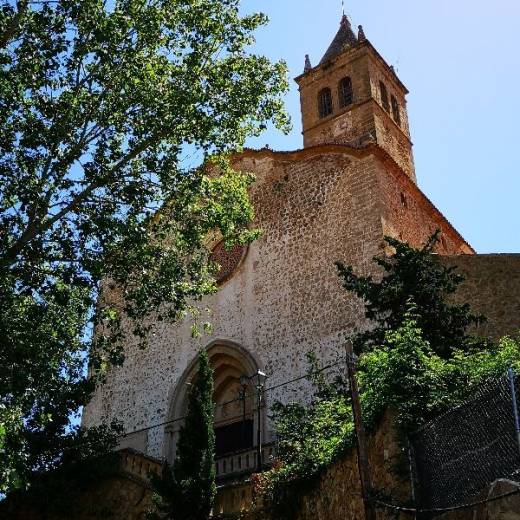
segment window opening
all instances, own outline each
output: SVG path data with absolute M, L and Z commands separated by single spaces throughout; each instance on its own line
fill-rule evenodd
M 401 125 L 400 106 L 396 98 L 392 95 L 391 97 L 392 115 L 394 120 L 398 126 L 402 126 Z
M 333 110 L 332 103 L 332 94 L 330 88 L 325 88 L 320 91 L 318 95 L 318 105 L 320 119 L 332 114 Z
M 352 82 L 350 77 L 345 77 L 340 81 L 339 86 L 339 103 L 341 108 L 347 107 L 353 103 L 353 97 Z
M 380 88 L 381 102 L 383 107 L 385 111 L 389 112 L 390 110 L 388 95 L 387 89 L 385 85 L 381 80 L 380 83 Z

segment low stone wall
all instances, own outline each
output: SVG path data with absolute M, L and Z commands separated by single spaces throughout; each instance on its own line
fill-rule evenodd
M 475 500 L 475 502 L 491 499 L 505 495 L 510 495 L 503 498 L 488 501 L 475 507 L 451 512 L 445 514 L 438 517 L 438 520 L 520 520 L 520 484 L 509 480 L 502 479 L 495 482 L 488 490 Z
M 300 510 L 295 520 L 363 520 L 364 512 L 357 462 L 357 454 L 353 451 L 324 472 L 314 490 L 303 498 Z M 400 503 L 407 503 L 410 499 L 411 491 L 409 483 L 407 458 L 397 442 L 391 414 L 387 414 L 376 434 L 369 437 L 368 443 L 370 468 L 373 487 L 377 492 L 391 497 Z M 396 516 L 384 510 L 378 510 L 377 518 L 383 520 L 394 520 Z
M 58 517 L 19 501 L 7 501 L 0 504 L 0 519 L 19 520 L 123 520 L 144 520 L 151 505 L 152 492 L 147 479 L 150 472 L 161 470 L 159 462 L 129 450 L 120 452 L 120 468 L 113 476 L 99 483 L 84 493 L 69 515 Z M 364 520 L 364 512 L 357 463 L 356 451 L 348 454 L 325 471 L 312 490 L 299 499 L 296 515 L 291 520 Z M 410 499 L 410 488 L 407 473 L 407 460 L 396 440 L 390 413 L 388 414 L 377 433 L 369 438 L 369 457 L 374 489 L 383 496 L 390 496 L 397 504 L 408 504 Z M 246 513 L 252 502 L 251 485 L 247 482 L 235 482 L 219 489 L 215 507 L 215 519 L 288 520 L 262 511 Z M 480 505 L 474 508 L 459 510 L 437 517 L 441 520 L 520 520 L 520 492 Z M 520 489 L 520 484 L 500 479 L 476 500 L 482 500 L 503 495 Z M 398 515 L 388 509 L 377 509 L 376 520 L 402 520 L 414 518 L 413 515 L 402 513 Z
M 34 507 L 27 498 L 15 497 L 0 504 L 0 519 L 19 520 L 109 520 L 144 520 L 147 512 L 151 505 L 151 499 L 153 492 L 148 481 L 148 475 L 152 472 L 158 472 L 161 466 L 158 461 L 148 458 L 130 450 L 120 451 L 119 466 L 113 474 L 90 488 L 75 501 L 68 512 L 58 516 L 52 514 L 40 506 Z
M 149 483 L 149 475 L 153 472 L 158 473 L 161 469 L 161 462 L 129 449 L 119 451 L 119 467 L 115 469 L 114 473 L 82 493 L 71 509 L 63 515 L 53 515 L 39 506 L 35 508 L 27 497 L 17 496 L 0 503 L 0 520 L 109 520 L 144 520 L 152 505 L 153 491 Z M 249 481 L 238 481 L 219 486 L 214 510 L 216 518 L 222 517 L 250 509 L 252 502 L 252 490 Z M 264 516 L 257 513 L 254 520 L 261 520 Z

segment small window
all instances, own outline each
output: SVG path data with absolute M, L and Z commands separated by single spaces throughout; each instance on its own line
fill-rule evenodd
M 339 102 L 340 108 L 347 107 L 353 103 L 353 97 L 352 82 L 350 77 L 345 77 L 340 81 L 339 86 Z
M 318 107 L 320 119 L 328 116 L 328 115 L 332 114 L 333 110 L 332 105 L 332 94 L 330 88 L 324 88 L 319 92 L 318 97 Z
M 385 111 L 389 112 L 390 111 L 390 107 L 389 103 L 388 94 L 385 84 L 381 81 L 380 82 L 380 88 L 381 102 L 383 107 Z
M 392 94 L 391 98 L 392 114 L 394 120 L 397 124 L 397 125 L 401 126 L 401 121 L 400 108 L 399 104 L 396 99 Z

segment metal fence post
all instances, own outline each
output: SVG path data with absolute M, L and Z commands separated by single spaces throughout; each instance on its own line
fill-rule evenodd
M 417 511 L 418 508 L 418 505 L 416 487 L 414 465 L 414 461 L 413 456 L 412 447 L 409 437 L 407 440 L 407 451 L 409 466 L 411 494 L 412 502 Z M 417 512 L 414 515 L 414 519 L 418 518 Z
M 518 406 L 516 388 L 516 376 L 515 372 L 513 368 L 509 368 L 508 373 L 512 399 L 513 410 L 515 425 L 516 436 L 518 445 L 519 452 L 520 454 L 520 422 Z

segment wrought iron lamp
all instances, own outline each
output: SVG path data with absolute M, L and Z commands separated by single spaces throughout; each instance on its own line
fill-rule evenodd
M 263 468 L 262 451 L 261 419 L 262 398 L 265 385 L 267 379 L 267 375 L 263 371 L 258 370 L 256 374 L 252 376 L 256 386 L 257 394 L 257 461 L 257 472 L 261 472 Z
M 245 419 L 247 388 L 250 383 L 253 383 L 256 389 L 257 411 L 257 429 L 256 458 L 256 466 L 257 472 L 261 472 L 263 468 L 262 451 L 262 419 L 261 414 L 262 402 L 262 398 L 267 378 L 266 374 L 260 370 L 257 370 L 257 372 L 251 376 L 243 375 L 240 376 L 240 380 L 241 389 L 238 397 L 243 401 L 243 414 Z

